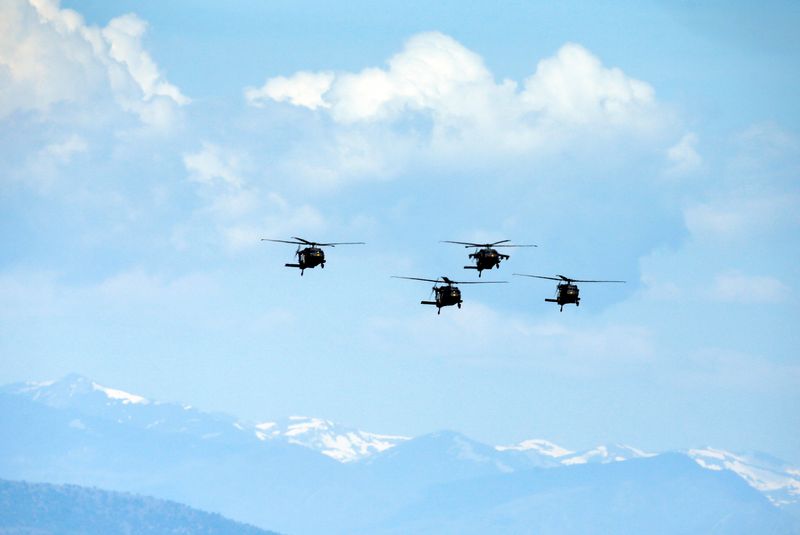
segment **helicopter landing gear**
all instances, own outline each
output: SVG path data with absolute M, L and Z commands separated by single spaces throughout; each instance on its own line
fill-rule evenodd
M 437 311 L 437 315 L 440 315 L 441 311 L 441 308 L 438 308 Z
M 304 275 L 304 271 L 302 268 L 300 273 L 302 277 Z
M 325 265 L 324 261 L 322 264 L 321 262 L 321 268 L 324 269 Z
M 461 309 L 461 303 L 457 303 L 458 310 L 459 309 Z

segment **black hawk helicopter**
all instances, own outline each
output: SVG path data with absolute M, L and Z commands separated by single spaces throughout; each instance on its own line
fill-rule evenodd
M 435 293 L 435 301 L 430 301 L 422 300 L 421 304 L 437 306 L 437 315 L 441 313 L 441 307 L 456 305 L 460 310 L 462 302 L 461 293 L 456 284 L 478 284 L 505 283 L 508 281 L 472 281 L 464 282 L 454 281 L 443 275 L 440 279 L 432 279 L 411 277 L 391 276 L 394 278 L 432 282 L 434 283 L 431 293 Z M 439 284 L 445 284 L 440 287 Z
M 499 268 L 501 260 L 507 260 L 511 256 L 499 253 L 494 247 L 537 247 L 537 245 L 521 245 L 507 244 L 508 240 L 503 240 L 492 243 L 480 244 L 468 242 L 452 241 L 445 240 L 441 243 L 449 243 L 463 245 L 467 248 L 473 247 L 478 249 L 474 252 L 469 254 L 469 258 L 474 259 L 477 265 L 472 266 L 464 266 L 464 269 L 477 269 L 479 278 L 483 270 L 488 270 L 494 267 Z
M 562 312 L 564 304 L 574 304 L 578 307 L 580 302 L 579 289 L 575 283 L 625 283 L 625 281 L 613 280 L 588 280 L 572 279 L 559 274 L 555 277 L 521 274 L 514 273 L 513 275 L 530 277 L 551 280 L 559 281 L 557 288 L 556 299 L 545 299 L 546 302 L 553 302 L 559 304 Z
M 325 256 L 322 247 L 334 247 L 338 245 L 363 244 L 365 242 L 341 242 L 321 243 L 309 241 L 298 237 L 291 237 L 296 241 L 269 239 L 262 238 L 261 241 L 267 241 L 293 244 L 297 244 L 298 247 L 295 253 L 298 259 L 298 263 L 286 263 L 285 266 L 299 268 L 301 277 L 305 269 L 320 266 L 324 269 L 325 263 Z

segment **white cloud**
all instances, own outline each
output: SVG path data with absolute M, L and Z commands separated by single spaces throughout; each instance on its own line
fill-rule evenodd
M 683 174 L 691 172 L 700 167 L 702 163 L 702 157 L 697 153 L 696 146 L 698 142 L 698 137 L 695 133 L 689 132 L 683 136 L 677 144 L 667 150 L 667 157 L 670 162 L 668 173 L 673 174 Z
M 587 150 L 620 137 L 634 137 L 637 144 L 652 143 L 671 122 L 650 85 L 627 75 L 618 68 L 608 68 L 586 48 L 568 42 L 553 56 L 540 61 L 535 72 L 520 84 L 512 80 L 496 80 L 480 56 L 450 37 L 436 31 L 413 35 L 399 52 L 388 59 L 385 66 L 370 66 L 358 72 L 304 71 L 268 79 L 260 89 L 246 88 L 245 97 L 250 106 L 263 106 L 270 101 L 287 103 L 328 116 L 333 122 L 316 122 L 312 128 L 322 128 L 296 143 L 279 166 L 314 187 L 330 188 L 348 181 L 392 177 L 405 168 L 422 162 L 429 166 L 455 163 L 472 167 L 489 164 L 498 158 L 508 162 L 510 157 L 535 158 L 579 146 Z
M 572 42 L 564 45 L 554 57 L 540 61 L 535 73 L 526 80 L 522 91 L 518 91 L 516 82 L 507 80 L 497 84 L 479 56 L 445 34 L 432 32 L 417 35 L 408 40 L 402 52 L 390 58 L 387 69 L 368 68 L 358 73 L 300 72 L 289 78 L 281 77 L 272 78 L 259 90 L 247 89 L 246 98 L 254 105 L 270 99 L 313 109 L 324 107 L 341 123 L 390 120 L 407 111 L 423 111 L 431 113 L 437 121 L 470 121 L 480 123 L 502 120 L 523 121 L 526 114 L 535 114 L 552 122 L 580 124 L 603 122 L 614 124 L 633 123 L 654 104 L 654 91 L 649 84 L 629 77 L 617 68 L 607 68 L 585 48 Z
M 246 88 L 245 97 L 248 103 L 257 107 L 263 106 L 265 101 L 272 100 L 279 102 L 288 102 L 296 106 L 306 107 L 310 109 L 325 108 L 330 106 L 324 101 L 323 96 L 329 89 L 334 78 L 333 74 L 328 72 L 316 73 L 305 72 L 301 71 L 289 78 L 283 77 L 270 78 L 261 88 Z
M 535 74 L 525 81 L 525 89 L 521 96 L 528 110 L 538 112 L 553 121 L 564 123 L 605 123 L 613 125 L 639 125 L 655 102 L 655 92 L 649 84 L 629 77 L 619 68 L 605 68 L 598 58 L 578 44 L 568 43 L 561 48 L 554 57 L 540 61 Z
M 717 274 L 710 289 L 709 297 L 714 300 L 729 303 L 759 303 L 772 304 L 785 301 L 791 289 L 774 277 L 745 275 L 737 272 Z
M 114 19 L 104 28 L 87 25 L 78 13 L 69 9 L 61 9 L 57 0 L 9 0 L 0 4 L 0 117 L 21 110 L 47 111 L 52 105 L 63 102 L 86 104 L 110 95 L 123 110 L 136 114 L 144 124 L 159 127 L 169 126 L 175 113 L 175 107 L 190 102 L 177 87 L 167 82 L 152 59 L 142 46 L 141 39 L 148 25 L 132 13 Z

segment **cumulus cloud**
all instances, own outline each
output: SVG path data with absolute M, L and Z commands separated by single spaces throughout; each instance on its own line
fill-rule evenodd
M 58 0 L 9 0 L 0 4 L 0 118 L 16 111 L 34 110 L 42 112 L 61 102 L 86 104 L 94 99 L 109 95 L 125 111 L 136 114 L 143 123 L 158 127 L 169 126 L 177 107 L 190 102 L 177 87 L 167 82 L 156 64 L 142 46 L 141 41 L 148 25 L 135 15 L 129 14 L 114 19 L 104 28 L 87 25 L 81 16 L 73 10 L 60 8 Z
M 521 97 L 527 109 L 540 113 L 554 121 L 572 123 L 639 124 L 642 112 L 648 112 L 655 99 L 654 89 L 649 84 L 629 77 L 619 68 L 605 68 L 597 57 L 578 44 L 568 43 L 561 48 L 554 57 L 541 60 L 534 75 L 527 79 Z
M 265 101 L 272 100 L 279 102 L 288 102 L 293 105 L 304 107 L 314 110 L 321 107 L 326 109 L 330 105 L 323 100 L 322 95 L 329 90 L 334 78 L 334 74 L 325 72 L 319 73 L 299 72 L 289 78 L 283 77 L 270 78 L 261 88 L 246 88 L 245 97 L 248 103 L 257 107 L 263 106 Z
M 245 96 L 252 105 L 262 105 L 269 99 L 314 109 L 324 108 L 337 122 L 346 124 L 394 120 L 408 111 L 430 114 L 438 127 L 456 127 L 464 129 L 502 125 L 516 130 L 535 127 L 543 121 L 560 124 L 583 124 L 606 123 L 612 125 L 642 126 L 642 115 L 653 111 L 655 100 L 653 88 L 647 83 L 631 78 L 618 68 L 607 68 L 583 46 L 571 43 L 565 45 L 552 57 L 540 61 L 535 73 L 525 80 L 522 91 L 515 81 L 505 80 L 498 84 L 479 56 L 448 36 L 437 32 L 417 34 L 409 39 L 401 52 L 390 58 L 386 68 L 369 68 L 357 73 L 298 73 L 288 78 L 280 77 L 269 79 L 261 89 L 248 89 Z
M 312 184 L 327 187 L 363 177 L 388 177 L 412 162 L 426 161 L 435 165 L 442 161 L 480 163 L 487 158 L 549 154 L 571 146 L 584 146 L 634 134 L 641 140 L 649 139 L 669 123 L 651 85 L 629 76 L 618 68 L 608 68 L 586 48 L 574 43 L 565 44 L 553 56 L 541 60 L 534 72 L 520 83 L 513 80 L 497 80 L 480 56 L 451 37 L 435 31 L 412 36 L 398 53 L 389 58 L 384 66 L 371 66 L 357 72 L 304 71 L 268 79 L 261 88 L 246 88 L 244 95 L 250 106 L 262 107 L 279 102 L 314 111 L 331 119 L 322 143 L 301 143 L 289 156 L 294 174 Z M 575 143 L 575 137 L 590 136 L 591 143 Z

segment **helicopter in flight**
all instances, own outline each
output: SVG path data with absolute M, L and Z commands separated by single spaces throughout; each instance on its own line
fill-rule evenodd
M 445 276 L 438 279 L 432 279 L 412 277 L 392 276 L 394 278 L 431 282 L 435 283 L 431 291 L 435 294 L 435 301 L 425 300 L 421 301 L 421 304 L 428 305 L 435 305 L 437 308 L 437 315 L 440 315 L 442 307 L 456 305 L 460 310 L 462 302 L 460 289 L 455 285 L 460 284 L 480 284 L 507 283 L 507 281 L 472 281 L 464 282 L 454 281 Z
M 286 263 L 285 266 L 299 268 L 301 276 L 306 268 L 313 268 L 319 265 L 321 268 L 325 268 L 325 256 L 322 247 L 334 247 L 339 245 L 363 244 L 366 242 L 341 242 L 321 243 L 309 241 L 299 237 L 292 237 L 294 241 L 261 238 L 261 241 L 265 241 L 294 244 L 298 245 L 297 249 L 295 253 L 298 259 L 298 263 Z
M 575 283 L 624 283 L 627 281 L 611 280 L 586 280 L 574 279 L 561 275 L 554 277 L 513 273 L 513 275 L 537 278 L 558 281 L 555 299 L 545 299 L 546 302 L 552 302 L 557 303 L 560 307 L 561 312 L 565 304 L 574 304 L 578 307 L 580 302 L 579 289 Z
M 467 248 L 473 247 L 476 248 L 475 252 L 469 254 L 469 258 L 476 260 L 474 266 L 464 266 L 464 269 L 477 269 L 479 278 L 483 270 L 488 270 L 494 267 L 499 268 L 501 260 L 507 260 L 511 256 L 500 253 L 494 248 L 499 247 L 537 247 L 537 245 L 522 245 L 508 244 L 509 240 L 503 240 L 492 243 L 479 244 L 477 243 L 454 241 L 444 240 L 440 243 L 449 243 L 463 245 Z

